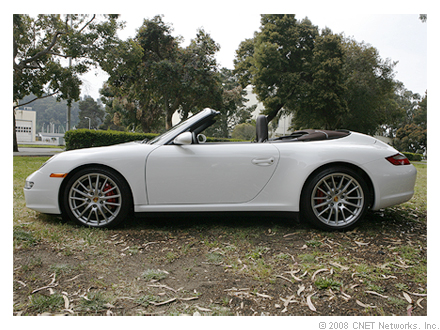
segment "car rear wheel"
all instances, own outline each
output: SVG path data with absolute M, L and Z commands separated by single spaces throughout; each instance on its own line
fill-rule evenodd
M 334 167 L 325 169 L 314 175 L 312 179 L 307 182 L 302 196 L 301 205 L 302 213 L 310 223 L 323 229 L 350 229 L 357 225 L 363 217 L 369 206 L 369 195 L 368 186 L 362 176 L 351 169 L 342 167 Z
M 64 214 L 69 218 L 77 222 L 82 225 L 93 227 L 108 227 L 116 225 L 129 215 L 131 208 L 131 195 L 128 185 L 122 177 L 112 171 L 102 168 L 95 167 L 91 168 L 85 168 L 79 171 L 69 178 L 67 183 L 64 187 L 62 199 L 62 209 Z

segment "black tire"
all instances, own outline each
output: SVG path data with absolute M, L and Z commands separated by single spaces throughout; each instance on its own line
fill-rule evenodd
M 322 170 L 313 175 L 306 183 L 301 196 L 301 215 L 305 217 L 312 225 L 327 230 L 352 229 L 361 221 L 370 205 L 368 186 L 362 176 L 352 169 L 340 166 L 334 166 Z
M 124 179 L 118 174 L 105 168 L 97 167 L 88 167 L 80 170 L 68 178 L 61 195 L 61 208 L 64 216 L 84 226 L 101 228 L 114 226 L 118 224 L 130 215 L 132 208 L 132 202 L 131 193 L 128 185 Z

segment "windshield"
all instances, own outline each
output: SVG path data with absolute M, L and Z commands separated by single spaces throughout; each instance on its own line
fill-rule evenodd
M 214 113 L 214 110 L 208 109 L 204 109 L 206 110 L 201 111 L 194 115 L 193 115 L 186 120 L 173 127 L 168 131 L 163 134 L 158 136 L 152 140 L 149 141 L 145 140 L 141 143 L 154 144 L 164 144 L 168 143 L 171 139 L 175 138 L 178 134 L 182 133 L 188 130 L 196 123 L 203 118 L 207 116 L 208 113 Z
M 172 136 L 173 132 L 175 132 L 176 131 L 186 123 L 186 121 L 184 121 L 173 127 L 168 131 L 158 136 L 152 140 L 148 141 L 149 140 L 144 140 L 143 143 L 152 144 L 154 144 L 160 141 L 163 141 L 167 139 L 168 137 Z

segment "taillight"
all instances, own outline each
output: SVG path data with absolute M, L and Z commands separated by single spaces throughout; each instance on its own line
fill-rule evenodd
M 394 155 L 386 158 L 386 160 L 387 160 L 394 165 L 410 165 L 410 162 L 407 157 L 399 153 L 399 154 Z

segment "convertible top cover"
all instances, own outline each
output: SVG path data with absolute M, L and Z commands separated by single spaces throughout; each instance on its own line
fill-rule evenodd
M 287 136 L 280 137 L 273 140 L 274 141 L 312 141 L 327 140 L 331 140 L 345 137 L 351 134 L 346 130 L 338 130 L 334 131 L 328 130 L 320 130 L 308 129 L 306 130 L 296 131 L 291 134 Z

